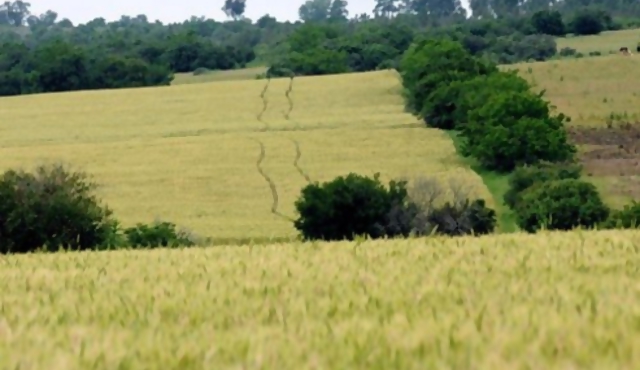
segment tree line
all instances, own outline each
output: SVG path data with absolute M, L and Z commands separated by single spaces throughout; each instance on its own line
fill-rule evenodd
M 516 11 L 508 0 L 487 0 L 470 2 L 473 12 L 470 16 L 457 0 L 378 0 L 372 14 L 349 15 L 346 0 L 308 0 L 299 8 L 300 20 L 293 22 L 281 22 L 267 14 L 255 21 L 246 18 L 243 13 L 250 4 L 243 0 L 226 0 L 223 9 L 230 20 L 221 22 L 196 16 L 181 23 L 164 24 L 158 21 L 152 22 L 145 15 L 127 16 L 111 23 L 100 17 L 78 26 L 51 10 L 39 15 L 31 15 L 29 3 L 18 0 L 0 5 L 0 96 L 61 91 L 166 85 L 172 82 L 173 74 L 201 70 L 225 70 L 244 67 L 253 61 L 270 66 L 269 75 L 319 75 L 331 73 L 356 72 L 397 67 L 400 57 L 417 36 L 440 37 L 444 35 L 461 43 L 474 55 L 486 57 L 496 63 L 510 63 L 527 60 L 544 60 L 556 55 L 555 37 L 570 33 L 587 34 L 633 26 L 636 1 L 556 1 L 544 6 L 538 1 L 520 1 Z M 492 14 L 486 15 L 483 6 L 494 10 Z

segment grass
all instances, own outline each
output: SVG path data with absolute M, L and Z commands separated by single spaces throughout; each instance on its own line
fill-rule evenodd
M 609 56 L 530 63 L 525 63 L 502 67 L 506 69 L 518 69 L 522 77 L 535 83 L 537 90 L 545 89 L 547 98 L 563 113 L 572 118 L 572 124 L 605 127 L 605 123 L 612 113 L 617 114 L 626 114 L 629 119 L 640 120 L 640 86 L 632 81 L 640 80 L 640 56 L 630 56 L 613 55 Z
M 498 231 L 505 233 L 510 233 L 519 230 L 516 221 L 515 216 L 510 208 L 504 202 L 503 198 L 509 188 L 509 175 L 483 169 L 471 158 L 466 158 L 461 161 L 467 165 L 482 178 L 484 184 L 492 196 L 494 208 L 497 214 L 498 227 Z M 457 132 L 449 131 L 448 133 L 458 153 L 460 150 L 461 140 Z
M 0 325 L 0 367 L 4 369 L 223 369 L 248 368 L 281 369 L 403 369 L 448 368 L 499 369 L 636 368 L 640 367 L 638 327 L 639 232 L 633 231 L 509 235 L 451 239 L 442 238 L 354 243 L 291 244 L 178 250 L 126 251 L 0 257 L 0 287 L 2 294 Z
M 421 176 L 454 177 L 476 189 L 477 195 L 486 199 L 488 192 L 479 176 L 458 161 L 452 141 L 441 131 L 427 129 L 403 109 L 402 99 L 397 92 L 398 78 L 386 71 L 372 73 L 295 79 L 291 96 L 294 104 L 289 120 L 283 118 L 289 107 L 285 94 L 289 79 L 272 80 L 266 95 L 268 106 L 261 123 L 256 117 L 264 106 L 260 96 L 265 80 L 231 81 L 154 88 L 50 94 L 5 98 L 0 101 L 3 119 L 0 123 L 0 170 L 11 168 L 29 168 L 43 162 L 62 161 L 92 174 L 102 187 L 98 193 L 126 226 L 159 218 L 189 229 L 199 235 L 225 241 L 255 239 L 269 240 L 295 237 L 297 233 L 291 222 L 271 213 L 274 201 L 268 184 L 258 171 L 257 162 L 261 154 L 260 141 L 265 147 L 265 156 L 260 166 L 275 184 L 278 198 L 277 211 L 288 217 L 294 217 L 294 202 L 307 182 L 294 166 L 297 156 L 296 141 L 300 151 L 297 165 L 314 181 L 326 181 L 351 172 L 369 175 L 379 172 L 385 182 L 392 178 Z
M 606 54 L 613 52 L 618 53 L 621 47 L 628 47 L 630 51 L 635 53 L 636 47 L 640 41 L 640 29 L 633 29 L 629 30 L 604 32 L 599 35 L 558 38 L 556 39 L 558 50 L 567 47 L 573 48 L 586 55 L 591 52 L 600 52 Z
M 210 71 L 207 73 L 200 75 L 195 75 L 192 73 L 177 73 L 171 85 L 178 85 L 200 83 L 222 81 L 227 81 L 250 80 L 255 79 L 256 76 L 266 71 L 266 67 L 259 66 L 240 69 L 224 71 Z

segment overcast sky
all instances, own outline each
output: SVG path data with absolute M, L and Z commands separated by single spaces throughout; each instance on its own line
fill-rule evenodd
M 103 17 L 108 21 L 117 20 L 123 15 L 135 16 L 139 14 L 146 14 L 151 22 L 158 19 L 165 23 L 184 21 L 192 16 L 202 16 L 219 20 L 226 19 L 224 14 L 221 10 L 225 0 L 76 0 L 30 0 L 32 13 L 38 15 L 50 9 L 58 13 L 60 19 L 68 17 L 74 24 L 83 23 L 98 17 Z M 294 21 L 298 19 L 298 9 L 306 0 L 247 0 L 246 16 L 254 21 L 267 13 L 281 21 L 289 20 Z M 350 15 L 371 12 L 375 5 L 375 0 L 348 0 Z

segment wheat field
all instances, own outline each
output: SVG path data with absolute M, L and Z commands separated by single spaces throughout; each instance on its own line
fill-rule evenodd
M 449 137 L 440 131 L 427 129 L 403 109 L 398 76 L 388 71 L 371 73 L 294 79 L 290 95 L 292 110 L 285 94 L 291 84 L 289 79 L 272 80 L 266 91 L 267 108 L 261 118 L 257 116 L 265 107 L 260 96 L 267 80 L 232 81 L 153 88 L 50 94 L 5 98 L 0 100 L 3 119 L 0 123 L 0 169 L 19 168 L 30 169 L 37 164 L 59 161 L 92 174 L 100 185 L 99 195 L 115 212 L 115 216 L 126 226 L 157 219 L 173 222 L 203 237 L 218 238 L 286 238 L 298 235 L 290 220 L 295 217 L 294 201 L 308 181 L 326 181 L 351 172 L 369 176 L 379 171 L 384 182 L 396 177 L 434 176 L 441 178 L 456 178 L 477 190 L 478 196 L 491 199 L 480 177 L 462 164 Z M 275 185 L 277 205 L 269 184 L 258 169 Z
M 640 339 L 637 335 L 640 313 L 640 233 L 636 231 L 552 233 L 536 235 L 515 234 L 457 239 L 440 238 L 387 241 L 369 241 L 202 248 L 179 250 L 126 251 L 0 256 L 0 369 L 15 369 L 341 369 L 637 369 L 640 365 Z

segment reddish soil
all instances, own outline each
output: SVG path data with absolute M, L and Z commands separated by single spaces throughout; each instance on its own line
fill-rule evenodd
M 635 197 L 640 197 L 640 179 L 634 177 L 640 175 L 640 122 L 620 124 L 606 128 L 588 128 L 572 127 L 568 128 L 570 140 L 580 147 L 580 159 L 587 174 L 591 176 L 602 177 L 619 177 L 619 181 L 612 190 L 621 195 Z

